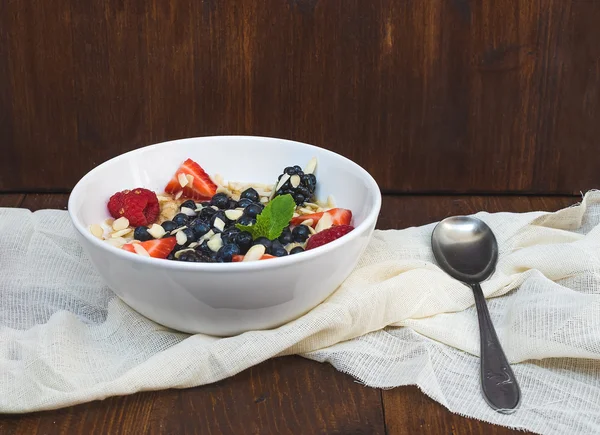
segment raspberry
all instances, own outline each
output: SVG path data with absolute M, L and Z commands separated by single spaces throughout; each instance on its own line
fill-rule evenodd
M 124 214 L 124 199 L 126 195 L 129 191 L 126 190 L 122 192 L 118 192 L 111 196 L 107 205 L 109 212 L 112 217 L 116 219 L 122 217 Z
M 306 250 L 308 250 L 316 248 L 331 242 L 347 234 L 355 228 L 349 225 L 338 225 L 322 231 L 314 235 L 309 238 L 306 246 Z
M 108 207 L 110 213 L 112 217 L 117 218 L 123 216 L 127 218 L 132 226 L 136 227 L 141 226 L 146 226 L 154 222 L 160 214 L 160 208 L 157 197 L 155 193 L 146 189 L 141 188 L 137 188 L 130 191 L 128 190 L 114 194 L 109 200 Z

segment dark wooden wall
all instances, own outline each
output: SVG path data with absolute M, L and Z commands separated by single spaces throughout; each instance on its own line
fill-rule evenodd
M 124 151 L 152 143 L 189 136 L 225 134 L 248 134 L 284 137 L 316 144 L 349 156 L 370 171 L 386 192 L 506 192 L 573 193 L 600 185 L 600 0 L 195 0 L 0 0 L 0 191 L 67 190 L 92 167 Z

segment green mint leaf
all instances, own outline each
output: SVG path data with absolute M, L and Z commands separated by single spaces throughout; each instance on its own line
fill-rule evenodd
M 250 233 L 254 239 L 261 237 L 265 237 L 271 240 L 278 238 L 281 234 L 283 230 L 289 223 L 293 216 L 296 205 L 292 196 L 288 194 L 282 196 L 278 196 L 268 203 L 261 213 L 257 215 L 257 220 L 254 225 L 248 226 L 237 224 L 236 227 L 242 231 L 246 231 Z

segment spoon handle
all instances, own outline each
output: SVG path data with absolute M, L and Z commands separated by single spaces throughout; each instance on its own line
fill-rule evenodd
M 513 412 L 519 405 L 521 396 L 520 389 L 516 379 L 501 346 L 491 320 L 483 292 L 479 284 L 471 284 L 473 291 L 478 315 L 480 335 L 480 350 L 481 380 L 484 397 L 489 405 L 497 411 L 507 413 Z

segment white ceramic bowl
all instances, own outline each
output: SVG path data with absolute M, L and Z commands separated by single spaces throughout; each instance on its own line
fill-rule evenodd
M 250 330 L 273 328 L 301 316 L 327 298 L 351 272 L 371 238 L 381 206 L 381 195 L 375 180 L 361 167 L 338 154 L 310 145 L 281 139 L 239 136 L 219 136 L 186 139 L 167 142 L 138 149 L 111 159 L 92 170 L 77 183 L 69 199 L 68 209 L 82 246 L 106 283 L 124 302 L 143 315 L 161 324 L 185 332 L 227 336 Z M 231 181 L 273 183 L 284 167 L 292 165 L 304 166 L 314 155 L 318 158 L 316 196 L 322 200 L 332 193 L 338 207 L 352 209 L 355 230 L 342 238 L 316 249 L 292 256 L 263 261 L 240 263 L 187 263 L 143 257 L 113 247 L 95 238 L 89 231 L 89 225 L 102 222 L 109 216 L 106 206 L 108 198 L 115 192 L 142 186 L 160 193 L 175 171 L 186 158 L 194 159 L 211 175 L 218 173 Z

